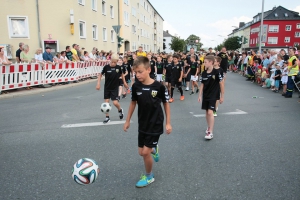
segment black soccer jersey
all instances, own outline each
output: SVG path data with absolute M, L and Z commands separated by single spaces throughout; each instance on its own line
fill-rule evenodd
M 210 56 L 208 55 L 212 56 L 216 56 L 216 54 L 214 53 L 207 53 L 206 56 Z
M 190 66 L 192 62 L 191 59 L 191 55 L 188 55 L 186 59 L 187 59 L 188 66 L 189 64 Z M 198 55 L 194 54 L 195 58 L 195 61 L 198 61 L 199 59 Z
M 155 80 L 151 85 L 144 85 L 140 82 L 133 84 L 132 89 L 132 101 L 137 101 L 138 107 L 138 121 L 139 125 L 138 129 L 139 133 L 147 134 L 152 135 L 159 135 L 163 133 L 164 114 L 162 108 L 161 103 L 167 103 L 169 99 L 168 92 L 165 86 Z
M 157 72 L 157 74 L 163 74 L 163 72 L 164 64 L 162 62 L 158 63 L 160 62 L 156 62 Z
M 222 78 L 224 77 L 224 73 L 222 68 L 218 67 L 220 68 L 216 69 L 218 71 Z M 220 98 L 220 91 L 219 91 L 217 96 L 217 100 L 221 99 Z M 219 87 L 219 89 L 220 89 L 220 88 Z
M 132 67 L 133 63 L 133 59 L 132 55 L 128 55 L 127 57 L 129 58 L 127 60 L 128 62 Z
M 151 68 L 150 77 L 153 77 L 155 73 L 155 61 L 152 61 L 151 59 L 150 64 Z
M 172 63 L 167 63 L 164 67 L 164 68 L 166 71 L 166 77 L 171 77 L 172 75 Z
M 196 62 L 192 62 L 190 65 L 191 71 L 190 69 L 190 73 L 192 76 L 196 76 L 198 74 L 196 74 L 198 66 L 198 63 Z
M 125 65 L 125 63 L 123 64 L 127 71 L 128 72 L 125 78 L 127 79 L 125 80 L 129 80 L 130 78 L 131 70 L 131 66 L 129 62 L 128 61 Z
M 220 66 L 223 70 L 224 74 L 225 73 L 227 72 L 228 62 L 228 57 L 226 53 L 221 52 L 218 54 L 219 58 L 220 56 L 222 60 L 221 61 Z
M 165 64 L 167 64 L 167 58 L 162 58 L 162 62 Z
M 179 79 L 181 75 L 182 69 L 181 65 L 179 63 L 177 64 L 175 66 L 175 63 L 172 67 L 172 80 L 177 81 L 179 80 L 177 79 Z
M 220 83 L 223 79 L 223 76 L 221 75 L 219 70 L 215 69 L 214 69 L 210 72 L 212 73 L 207 73 L 207 70 L 205 70 L 202 74 L 201 79 L 201 83 L 204 84 L 203 91 L 203 100 L 207 101 L 208 100 L 217 100 L 220 94 Z
M 114 90 L 118 89 L 119 83 L 119 79 L 123 72 L 122 71 L 121 66 L 118 66 L 112 67 L 109 65 L 105 65 L 101 73 L 103 76 L 105 73 L 105 89 L 108 90 Z

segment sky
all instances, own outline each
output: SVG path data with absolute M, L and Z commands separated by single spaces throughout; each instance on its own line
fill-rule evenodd
M 212 1 L 208 0 L 190 0 L 186 1 L 178 0 L 149 0 L 154 7 L 164 20 L 164 30 L 168 30 L 170 34 L 180 36 L 180 38 L 186 39 L 189 35 L 194 34 L 200 37 L 204 48 L 214 47 L 221 43 L 234 28 L 233 26 L 239 26 L 239 22 L 248 22 L 252 20 L 253 16 L 261 12 L 262 8 L 262 0 L 253 0 L 249 1 L 241 0 L 216 0 Z M 300 13 L 300 1 L 296 0 L 264 0 L 264 10 L 270 10 L 275 6 L 281 6 Z

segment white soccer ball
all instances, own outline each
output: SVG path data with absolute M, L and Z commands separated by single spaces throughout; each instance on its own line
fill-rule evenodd
M 101 111 L 104 113 L 109 113 L 112 108 L 110 104 L 108 103 L 102 103 L 100 109 L 101 107 Z
M 98 175 L 100 172 L 100 170 L 97 164 L 94 160 L 87 158 L 81 158 L 83 159 L 79 159 L 74 165 L 72 175 L 73 180 L 77 183 L 81 185 L 85 185 L 92 184 L 97 179 Z

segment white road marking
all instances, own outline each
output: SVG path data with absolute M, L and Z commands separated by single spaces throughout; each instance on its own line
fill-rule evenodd
M 238 109 L 237 108 L 235 112 L 218 113 L 218 115 L 240 115 L 249 114 L 246 112 Z M 204 117 L 207 115 L 203 114 L 200 114 L 196 115 L 192 115 L 195 117 Z
M 111 121 L 106 124 L 103 124 L 103 122 L 95 122 L 85 123 L 69 124 L 65 124 L 60 127 L 62 128 L 71 128 L 86 127 L 99 126 L 108 125 L 112 125 L 123 124 L 126 122 L 124 121 Z M 133 121 L 129 122 L 132 123 L 132 122 Z

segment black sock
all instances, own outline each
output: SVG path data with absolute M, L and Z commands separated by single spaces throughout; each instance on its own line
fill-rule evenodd
M 181 96 L 183 96 L 183 92 L 182 87 L 179 87 L 179 90 L 181 94 Z
M 171 91 L 171 98 L 173 98 L 174 88 L 172 86 Z
M 111 117 L 107 116 L 105 117 L 109 119 Z

